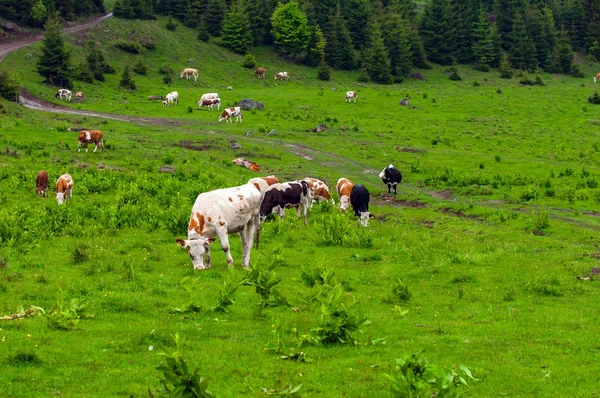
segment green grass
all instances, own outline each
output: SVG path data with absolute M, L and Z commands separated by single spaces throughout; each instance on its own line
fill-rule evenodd
M 159 388 L 160 347 L 173 350 L 175 332 L 185 337 L 184 351 L 188 364 L 210 379 L 209 389 L 219 396 L 241 395 L 247 388 L 235 375 L 240 373 L 257 396 L 280 380 L 283 385 L 302 385 L 300 396 L 382 396 L 390 389 L 383 373 L 391 373 L 395 359 L 422 350 L 430 362 L 452 369 L 466 364 L 479 380 L 460 390 L 466 396 L 592 396 L 598 392 L 599 282 L 576 280 L 599 266 L 600 188 L 600 136 L 595 107 L 585 100 L 595 89 L 591 80 L 542 74 L 546 87 L 518 86 L 518 78 L 508 80 L 458 67 L 463 82 L 452 82 L 443 68 L 421 71 L 427 80 L 410 80 L 390 87 L 356 83 L 356 73 L 333 72 L 331 83 L 317 81 L 315 69 L 286 64 L 265 47 L 255 50 L 255 57 L 269 71 L 263 83 L 239 65 L 241 57 L 196 40 L 194 32 L 180 26 L 173 34 L 164 29 L 164 23 L 112 20 L 92 29 L 118 73 L 102 84 L 76 86 L 86 94 L 85 103 L 66 105 L 79 109 L 181 120 L 181 125 L 150 125 L 34 112 L 2 101 L 6 113 L 0 114 L 0 303 L 1 315 L 34 305 L 50 311 L 62 290 L 67 303 L 73 298 L 84 299 L 93 318 L 82 318 L 72 331 L 49 328 L 44 316 L 0 322 L 0 392 L 17 396 L 140 396 Z M 259 298 L 252 286 L 240 286 L 227 313 L 211 313 L 227 275 L 225 257 L 217 243 L 213 248 L 213 269 L 194 273 L 189 257 L 174 242 L 185 235 L 192 203 L 200 192 L 240 184 L 257 175 L 230 162 L 240 154 L 260 164 L 262 175 L 276 173 L 283 181 L 311 176 L 323 179 L 331 189 L 342 175 L 364 184 L 371 190 L 371 210 L 377 217 L 365 231 L 349 215 L 325 206 L 314 206 L 306 228 L 290 211 L 284 221 L 264 224 L 260 248 L 252 251 L 252 264 L 268 265 L 274 251 L 281 252 L 282 263 L 273 270 L 282 279 L 277 288 L 299 312 L 287 307 L 266 308 L 259 317 L 254 311 Z M 304 305 L 301 266 L 332 268 L 348 303 L 373 322 L 355 335 L 363 344 L 295 347 L 294 327 L 301 336 L 319 323 L 319 309 Z M 116 89 L 122 67 L 136 58 L 111 47 L 111 43 L 134 30 L 155 40 L 158 49 L 143 54 L 150 71 L 147 77 L 135 76 L 140 90 L 130 93 Z M 205 92 L 219 91 L 226 106 L 246 97 L 265 102 L 265 111 L 245 112 L 243 125 L 218 124 L 216 111 L 186 111 Z M 32 63 L 40 49 L 36 45 L 9 56 L 2 65 L 16 72 L 30 92 L 54 101 L 55 88 L 42 85 Z M 52 183 L 67 171 L 74 177 L 73 201 L 59 208 L 53 198 L 35 197 L 35 174 L 46 168 Z M 78 126 L 99 128 L 105 132 L 107 151 L 101 154 L 76 153 L 76 134 L 65 129 Z M 405 175 L 395 203 L 380 195 L 387 190 L 376 174 L 392 161 Z M 284 360 L 264 348 L 275 340 L 271 326 L 281 321 L 286 351 L 304 351 L 313 363 Z M 201 70 L 198 84 L 176 79 L 171 87 L 164 85 L 157 69 L 167 62 L 177 73 L 187 65 Z M 144 98 L 178 90 L 181 105 L 167 108 Z M 324 225 L 340 224 L 337 234 L 348 234 L 338 245 L 326 245 Z M 182 314 L 168 310 L 191 301 L 204 310 Z M 408 301 L 391 300 L 400 280 L 410 293 Z M 241 251 L 239 238 L 231 236 L 232 254 L 239 268 Z M 291 81 L 274 84 L 273 74 L 281 69 L 291 73 Z M 358 104 L 344 103 L 344 92 L 358 89 Z M 305 132 L 323 122 L 329 127 L 324 133 Z M 399 100 L 407 96 L 416 110 L 398 106 Z M 182 286 L 185 277 L 195 280 L 190 294 Z M 175 173 L 158 173 L 159 166 L 174 165 Z M 18 151 L 19 157 L 4 157 L 4 147 Z M 241 143 L 242 150 L 229 150 L 231 139 Z M 203 151 L 185 149 L 190 145 L 209 147 Z M 365 344 L 383 338 L 386 344 Z

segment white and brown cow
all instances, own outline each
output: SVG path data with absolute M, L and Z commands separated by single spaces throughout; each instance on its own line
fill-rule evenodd
M 289 73 L 287 72 L 278 72 L 275 76 L 275 80 L 284 80 L 289 81 Z
M 103 138 L 103 133 L 99 130 L 80 130 L 78 137 L 78 152 L 80 152 L 82 143 L 85 145 L 86 153 L 88 152 L 88 144 L 93 143 L 95 144 L 95 148 L 93 152 L 95 153 L 99 146 L 102 153 L 104 149 Z
M 314 201 L 318 200 L 320 202 L 324 200 L 329 202 L 331 199 L 329 189 L 325 183 L 321 180 L 309 177 L 307 177 L 303 180 L 308 183 L 311 199 L 312 198 L 310 207 L 312 208 Z
M 307 211 L 311 199 L 307 181 L 294 181 L 292 182 L 276 183 L 270 186 L 266 191 L 260 207 L 260 221 L 263 222 L 268 215 L 272 213 L 274 208 L 279 207 L 279 214 L 282 219 L 284 215 L 285 208 L 290 207 L 295 207 L 299 218 L 301 217 L 301 206 L 304 217 L 304 224 L 307 225 Z
M 172 92 L 171 92 L 166 95 L 165 98 L 162 103 L 163 105 L 163 107 L 169 105 L 169 104 L 178 105 L 178 92 L 176 91 Z
M 64 174 L 59 177 L 56 183 L 56 197 L 58 205 L 62 205 L 66 199 L 72 199 L 72 195 L 73 181 L 72 177 L 68 174 Z
M 340 208 L 343 212 L 347 209 L 350 203 L 350 195 L 354 186 L 353 182 L 346 178 L 340 178 L 337 182 L 336 187 L 338 196 L 340 200 Z
M 198 108 L 202 108 L 200 107 L 205 106 L 208 107 L 211 111 L 216 107 L 218 111 L 219 109 L 220 111 L 221 102 L 220 98 L 215 98 L 211 99 L 207 99 L 198 102 Z
M 214 236 L 218 237 L 222 248 L 226 254 L 228 265 L 233 267 L 233 260 L 231 256 L 228 238 L 228 234 L 239 233 L 242 241 L 242 267 L 248 267 L 250 263 L 250 254 L 253 242 L 255 230 L 259 222 L 259 212 L 262 196 L 259 190 L 251 183 L 236 187 L 216 190 L 200 194 L 194 203 L 188 229 L 188 240 L 177 239 L 177 244 L 188 251 L 195 269 L 202 270 L 210 267 L 211 263 L 210 254 L 210 246 L 214 241 Z
M 55 95 L 55 98 L 58 98 L 62 100 L 67 100 L 65 101 L 70 102 L 71 101 L 72 93 L 70 90 L 66 89 L 59 89 Z
M 353 100 L 355 104 L 357 100 L 357 92 L 355 91 L 350 91 L 346 92 L 346 102 L 350 102 Z
M 180 77 L 181 78 L 183 78 L 185 76 L 188 81 L 192 76 L 194 79 L 194 81 L 197 81 L 198 75 L 198 70 L 191 68 L 186 68 L 181 72 Z
M 262 67 L 260 67 L 255 71 L 255 75 L 260 79 L 265 79 L 266 75 L 266 69 Z
M 593 80 L 594 80 L 594 83 L 598 81 L 599 79 L 600 81 L 600 71 Z
M 47 172 L 45 170 L 41 170 L 37 175 L 36 180 L 36 193 L 41 196 L 45 197 L 47 192 L 49 183 L 48 180 L 49 177 Z
M 206 93 L 202 95 L 199 101 L 199 103 L 204 101 L 207 100 L 218 98 L 219 98 L 219 94 L 217 93 Z
M 232 118 L 235 117 L 236 119 L 236 124 L 239 121 L 241 124 L 243 120 L 242 110 L 241 107 L 232 107 L 228 108 L 225 108 L 219 118 L 219 122 L 223 121 L 221 120 L 226 120 L 226 122 L 232 122 Z

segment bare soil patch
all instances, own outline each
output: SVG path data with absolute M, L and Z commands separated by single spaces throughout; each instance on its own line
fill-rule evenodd
M 205 144 L 199 145 L 190 140 L 182 140 L 178 143 L 174 145 L 187 149 L 199 151 L 205 151 L 211 148 L 209 145 Z
M 446 189 L 442 191 L 426 191 L 428 194 L 435 198 L 440 199 L 449 200 L 454 198 L 450 189 Z
M 379 196 L 375 195 L 373 196 L 374 202 L 379 205 L 384 205 L 399 206 L 417 208 L 422 208 L 427 207 L 427 204 L 421 202 L 417 199 L 408 200 L 406 199 L 398 199 L 393 194 L 383 193 Z
M 468 215 L 461 211 L 462 210 L 457 210 L 449 208 L 443 208 L 439 210 L 441 213 L 446 214 L 453 215 L 461 218 L 465 218 L 473 220 L 480 221 L 482 217 L 475 215 Z

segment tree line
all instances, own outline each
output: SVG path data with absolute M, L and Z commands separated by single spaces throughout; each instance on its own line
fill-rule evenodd
M 38 27 L 44 26 L 50 15 L 57 12 L 63 20 L 71 21 L 81 16 L 88 16 L 105 11 L 103 0 L 0 0 L 0 16 L 23 25 Z

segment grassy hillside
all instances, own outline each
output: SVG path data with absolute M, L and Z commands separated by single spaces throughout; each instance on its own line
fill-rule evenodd
M 117 75 L 107 75 L 106 83 L 76 86 L 86 95 L 85 103 L 64 105 L 85 110 L 165 118 L 153 123 L 133 123 L 40 113 L 2 102 L 0 145 L 19 156 L 0 156 L 0 314 L 17 313 L 20 307 L 42 306 L 48 313 L 64 295 L 66 310 L 73 299 L 83 300 L 93 318 L 81 318 L 71 331 L 55 327 L 57 315 L 0 322 L 0 392 L 17 396 L 141 396 L 159 387 L 161 351 L 175 351 L 175 332 L 187 340 L 181 349 L 189 365 L 210 379 L 209 388 L 219 396 L 262 395 L 261 388 L 281 390 L 302 384 L 300 396 L 383 396 L 391 385 L 382 374 L 395 372 L 395 359 L 421 350 L 430 362 L 461 373 L 460 364 L 468 366 L 478 380 L 459 390 L 466 396 L 553 396 L 594 396 L 598 390 L 597 337 L 600 299 L 597 280 L 578 280 L 599 271 L 600 141 L 596 107 L 586 101 L 595 88 L 591 80 L 542 74 L 543 87 L 518 85 L 519 78 L 503 80 L 496 75 L 459 68 L 460 82 L 450 81 L 446 69 L 420 71 L 426 78 L 389 86 L 356 83 L 357 74 L 334 72 L 330 82 L 317 81 L 315 69 L 284 63 L 266 47 L 254 51 L 260 66 L 268 68 L 266 82 L 240 66 L 241 58 L 219 47 L 197 41 L 194 32 L 180 26 L 174 33 L 164 29 L 165 19 L 154 22 L 110 20 L 92 29 L 88 35 L 99 40 Z M 241 285 L 226 313 L 213 311 L 225 281 L 241 280 L 239 238 L 230 236 L 237 271 L 229 275 L 218 243 L 212 247 L 213 269 L 194 273 L 188 255 L 174 243 L 185 235 L 192 203 L 200 192 L 245 183 L 250 177 L 274 173 L 284 180 L 313 176 L 323 179 L 331 189 L 342 175 L 364 184 L 371 190 L 371 209 L 375 216 L 369 229 L 361 229 L 352 217 L 324 204 L 311 209 L 307 228 L 290 211 L 284 220 L 264 223 L 260 248 L 252 251 L 252 265 L 272 265 L 281 282 L 276 288 L 291 304 L 257 310 L 260 299 L 254 286 Z M 358 343 L 311 344 L 328 317 L 321 312 L 328 306 L 306 303 L 312 289 L 303 282 L 302 270 L 332 270 L 343 291 L 339 301 L 372 322 L 352 334 Z M 155 41 L 157 48 L 143 53 L 150 74 L 135 77 L 139 89 L 133 93 L 116 89 L 123 66 L 137 58 L 112 47 L 114 40 L 127 38 L 132 30 Z M 265 110 L 245 113 L 242 125 L 218 123 L 218 113 L 194 108 L 201 93 L 217 91 L 227 106 L 246 96 L 265 103 Z M 42 85 L 34 66 L 40 45 L 16 52 L 4 61 L 31 93 L 54 102 L 55 88 Z M 49 171 L 51 182 L 68 171 L 75 180 L 74 200 L 59 208 L 53 198 L 35 197 L 35 176 L 40 169 Z M 105 132 L 107 149 L 103 154 L 76 153 L 77 135 L 67 127 L 97 127 Z M 390 162 L 399 167 L 405 176 L 395 200 L 384 194 L 385 188 L 376 174 Z M 166 63 L 177 72 L 188 66 L 201 71 L 198 83 L 178 79 L 166 86 L 157 70 Z M 181 104 L 167 108 L 145 98 L 178 90 Z M 261 165 L 260 175 L 230 163 L 240 155 Z M 75 60 L 83 55 L 86 36 L 72 37 Z M 290 82 L 273 82 L 275 71 L 290 71 Z M 344 103 L 346 90 L 358 90 L 358 104 Z M 281 358 L 302 352 L 311 362 Z M 306 132 L 324 122 L 329 129 L 321 133 Z M 409 97 L 414 109 L 398 106 L 400 99 Z M 157 172 L 164 165 L 174 166 L 174 174 Z M 243 149 L 230 150 L 231 140 L 240 143 Z M 280 343 L 281 353 L 264 350 Z

